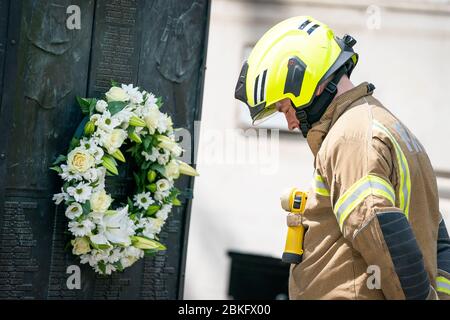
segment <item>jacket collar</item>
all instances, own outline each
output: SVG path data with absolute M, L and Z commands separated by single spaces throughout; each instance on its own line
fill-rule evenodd
M 359 85 L 351 89 L 336 97 L 329 106 L 319 121 L 312 126 L 307 135 L 307 141 L 314 156 L 316 156 L 324 139 L 331 128 L 342 114 L 353 107 L 359 105 L 358 100 L 365 96 L 372 94 L 374 87 L 367 82 L 364 82 Z

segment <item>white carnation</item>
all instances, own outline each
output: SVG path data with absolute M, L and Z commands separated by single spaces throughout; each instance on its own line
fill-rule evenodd
M 171 131 L 172 129 L 173 123 L 171 117 L 166 114 L 161 114 L 160 118 L 159 119 L 157 129 L 160 133 L 164 133 L 167 131 Z
M 79 173 L 75 173 L 70 170 L 68 165 L 63 164 L 59 167 L 62 169 L 62 172 L 59 174 L 63 180 L 67 181 L 71 181 L 74 180 L 78 181 L 82 180 L 82 175 Z
M 156 213 L 156 217 L 159 218 L 164 221 L 167 219 L 168 215 L 170 212 L 172 208 L 172 205 L 170 204 L 164 204 L 161 209 Z
M 157 99 L 152 93 L 148 93 L 147 96 L 145 103 L 146 108 L 147 107 L 151 107 L 156 106 L 157 108 Z
M 120 248 L 116 248 L 112 250 L 111 250 L 110 254 L 108 258 L 108 262 L 110 263 L 114 263 L 120 260 L 122 256 L 121 250 Z
M 108 106 L 107 102 L 103 100 L 98 100 L 96 104 L 96 110 L 100 113 L 102 113 L 106 111 Z
M 94 182 L 98 180 L 99 170 L 96 168 L 92 168 L 90 169 L 84 173 L 83 174 L 83 178 L 88 181 L 90 182 Z
M 160 153 L 157 158 L 157 162 L 161 165 L 166 165 L 169 160 L 170 156 L 170 152 L 167 152 L 169 151 L 162 149 L 163 153 Z
M 142 232 L 143 235 L 151 239 L 154 239 L 156 235 L 160 233 L 161 229 L 164 224 L 164 220 L 163 220 L 159 218 L 148 218 L 146 224 L 145 222 L 145 227 L 143 231 Z
M 128 125 L 128 123 L 131 117 L 134 116 L 134 113 L 132 112 L 127 108 L 125 109 L 124 109 L 113 116 L 111 117 L 114 119 L 121 125 L 124 130 Z M 126 125 L 126 127 L 124 128 L 124 125 Z
M 93 192 L 99 191 L 100 190 L 105 189 L 106 167 L 101 167 L 97 169 L 98 180 L 96 182 L 97 186 L 93 188 Z
M 154 147 L 152 147 L 151 152 L 151 154 L 150 154 L 145 151 L 143 151 L 140 153 L 144 156 L 146 161 L 149 161 L 154 162 L 158 159 L 159 153 L 158 149 Z
M 158 126 L 159 121 L 161 113 L 156 105 L 148 107 L 145 111 L 144 117 L 144 121 L 145 121 L 150 134 L 154 134 Z
M 68 201 L 70 197 L 70 195 L 65 192 L 64 191 L 62 187 L 61 189 L 61 193 L 54 194 L 52 199 L 55 203 L 57 205 L 64 201 Z
M 143 102 L 143 96 L 138 87 L 133 87 L 133 84 L 126 85 L 122 84 L 122 88 L 128 95 L 130 99 L 130 102 L 137 104 L 139 104 Z
M 105 268 L 104 271 L 106 272 L 103 272 L 103 270 L 101 270 L 98 264 L 94 266 L 94 269 L 97 273 L 102 274 L 110 275 L 112 272 L 116 271 L 116 267 L 114 265 L 107 263 L 109 264 L 105 264 Z

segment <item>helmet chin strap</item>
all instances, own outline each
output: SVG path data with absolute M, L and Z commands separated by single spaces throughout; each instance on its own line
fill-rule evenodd
M 306 138 L 307 134 L 311 127 L 311 125 L 320 120 L 320 119 L 325 112 L 327 108 L 331 103 L 337 93 L 337 85 L 343 75 L 347 73 L 347 69 L 345 65 L 336 72 L 334 77 L 327 85 L 324 90 L 319 96 L 315 96 L 312 102 L 308 107 L 299 109 L 293 106 L 296 111 L 296 116 L 300 123 L 300 129 L 304 137 Z

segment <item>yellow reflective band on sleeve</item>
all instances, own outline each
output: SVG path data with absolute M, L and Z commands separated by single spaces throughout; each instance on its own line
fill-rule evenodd
M 410 173 L 408 163 L 406 158 L 399 144 L 394 137 L 391 132 L 380 123 L 374 119 L 374 128 L 378 129 L 387 135 L 391 141 L 395 149 L 396 155 L 399 171 L 400 182 L 399 191 L 399 201 L 400 209 L 405 213 L 407 220 L 409 217 L 409 212 L 410 196 L 411 186 Z
M 450 295 L 450 280 L 442 276 L 440 276 L 436 278 L 437 291 L 443 293 Z
M 370 195 L 374 195 L 386 198 L 388 200 L 395 206 L 395 191 L 389 182 L 375 175 L 367 175 L 356 182 L 338 199 L 334 207 L 334 212 L 342 232 L 344 222 L 349 215 L 364 199 Z
M 329 190 L 327 186 L 324 181 L 323 177 L 317 173 L 317 170 L 314 175 L 314 178 L 313 185 L 315 193 L 320 195 L 323 196 L 330 196 Z

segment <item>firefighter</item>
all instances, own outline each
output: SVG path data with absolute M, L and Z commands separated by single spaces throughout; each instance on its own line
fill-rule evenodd
M 287 220 L 290 227 L 301 223 L 305 228 L 302 262 L 291 266 L 289 284 L 290 299 L 450 299 L 450 240 L 440 212 L 436 178 L 425 149 L 409 129 L 373 96 L 374 85 L 365 81 L 355 87 L 349 78 L 358 61 L 358 56 L 352 48 L 356 42 L 351 36 L 337 37 L 329 27 L 311 17 L 301 16 L 285 20 L 273 27 L 259 40 L 242 68 L 234 96 L 248 105 L 254 125 L 276 112 L 284 112 L 290 129 L 299 128 L 306 139 L 314 156 L 314 179 L 302 219 Z

